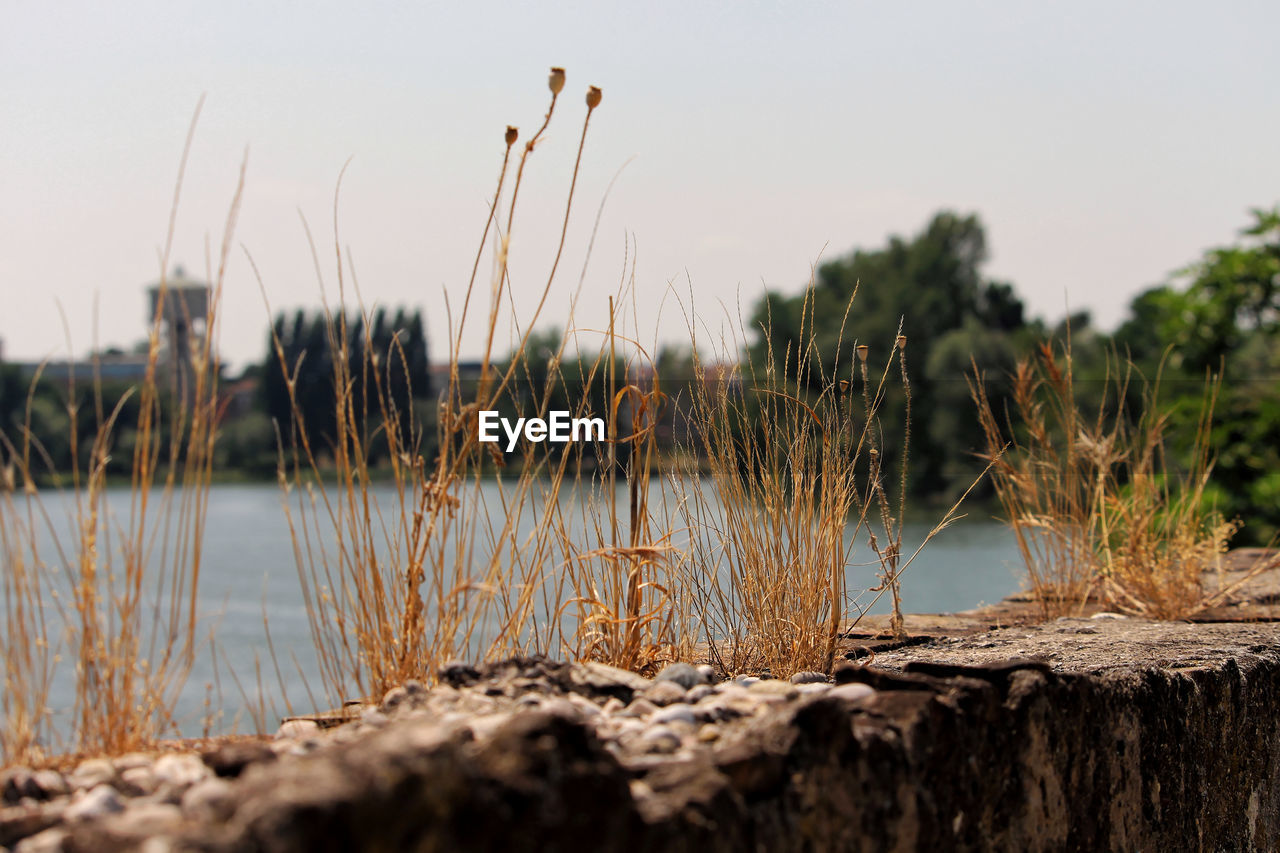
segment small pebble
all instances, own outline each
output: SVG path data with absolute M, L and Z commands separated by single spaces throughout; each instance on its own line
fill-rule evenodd
M 297 739 L 318 734 L 320 730 L 319 726 L 314 720 L 294 719 L 282 723 L 275 736 L 278 739 Z
M 86 790 L 111 782 L 115 777 L 115 769 L 110 761 L 100 758 L 84 760 L 75 769 L 68 780 L 72 788 L 79 790 Z
M 617 715 L 629 717 L 647 717 L 656 711 L 658 706 L 644 697 L 635 700 Z
M 707 723 L 700 727 L 697 736 L 698 740 L 705 743 L 715 741 L 720 738 L 720 730 L 715 724 Z
M 667 724 L 676 722 L 694 725 L 696 721 L 694 711 L 690 705 L 683 703 L 677 703 L 666 706 L 651 716 L 651 721 L 656 724 Z
M 64 813 L 64 818 L 69 821 L 76 821 L 87 820 L 121 812 L 124 808 L 124 804 L 118 792 L 108 784 L 99 784 L 69 805 Z
M 829 680 L 826 674 L 814 671 L 800 671 L 792 675 L 790 679 L 790 683 L 797 685 L 813 683 L 825 683 Z
M 563 697 L 554 696 L 543 699 L 540 703 L 540 709 L 547 712 L 572 720 L 579 720 L 583 717 L 583 713 L 575 703 Z
M 685 697 L 685 689 L 674 681 L 667 680 L 656 682 L 651 686 L 643 691 L 643 698 L 656 705 L 663 706 L 683 701 Z
M 771 679 L 755 681 L 754 683 L 748 686 L 752 694 L 788 697 L 796 695 L 796 686 L 790 683 Z
M 716 691 L 714 687 L 704 684 L 691 689 L 686 692 L 685 701 L 689 703 L 696 703 L 709 696 L 715 695 Z
M 614 714 L 626 707 L 626 703 L 616 697 L 609 697 L 601 707 L 601 711 L 606 714 Z
M 52 769 L 42 769 L 34 772 L 31 777 L 32 781 L 43 798 L 54 798 L 67 795 L 70 791 L 70 787 L 62 773 Z
M 760 681 L 760 678 L 753 676 L 739 675 L 734 677 L 733 683 L 744 686 L 749 686 Z
M 682 688 L 686 690 L 705 683 L 707 680 L 697 668 L 687 663 L 672 663 L 665 667 L 655 678 L 655 682 L 671 681 L 677 684 Z
M 188 753 L 170 753 L 160 756 L 154 763 L 152 771 L 159 782 L 184 789 L 212 775 L 211 769 L 196 755 Z
M 147 766 L 134 766 L 120 771 L 120 777 L 121 787 L 124 792 L 135 796 L 151 794 L 157 789 L 159 783 L 151 767 Z
M 874 693 L 874 689 L 865 684 L 859 683 L 849 683 L 830 688 L 825 695 L 849 701 L 860 700 Z
M 802 695 L 813 695 L 824 694 L 828 692 L 833 686 L 824 682 L 815 682 L 813 683 L 807 683 L 796 685 L 796 691 Z

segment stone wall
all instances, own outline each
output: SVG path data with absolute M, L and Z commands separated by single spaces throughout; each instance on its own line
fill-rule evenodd
M 1280 631 L 1271 625 L 1173 625 L 1129 620 L 1064 620 L 1037 628 L 1007 629 L 877 654 L 870 665 L 843 664 L 832 683 L 704 682 L 689 669 L 652 682 L 612 670 L 528 660 L 446 672 L 438 689 L 409 685 L 332 733 L 298 729 L 269 747 L 237 745 L 205 756 L 212 777 L 179 796 L 182 819 L 163 830 L 173 849 L 222 850 L 728 850 L 1268 850 L 1280 847 Z M 135 846 L 142 838 L 125 827 L 122 815 L 54 827 L 65 849 L 100 850 Z

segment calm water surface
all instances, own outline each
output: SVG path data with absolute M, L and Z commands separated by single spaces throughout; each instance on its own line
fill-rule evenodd
M 298 713 L 314 709 L 315 704 L 324 704 L 291 541 L 279 489 L 272 484 L 213 486 L 210 495 L 198 602 L 205 636 L 212 632 L 217 659 L 205 648 L 198 659 L 177 709 L 186 734 L 200 734 L 207 696 L 212 692 L 211 707 L 222 711 L 215 730 L 252 730 L 255 724 L 245 708 L 264 704 L 268 712 L 267 726 L 273 728 L 290 703 Z M 953 612 L 997 601 L 1019 588 L 1020 562 L 1011 534 L 996 522 L 964 518 L 934 538 L 902 577 L 904 609 L 910 612 Z M 858 547 L 848 576 L 850 596 L 876 583 L 874 563 L 865 547 Z M 69 709 L 71 701 L 70 673 L 63 672 L 51 697 L 54 709 Z M 909 555 L 929 531 L 930 525 L 918 522 L 905 526 L 904 551 Z M 127 511 L 128 492 L 115 492 L 108 500 L 118 514 Z M 268 652 L 264 612 L 281 672 L 278 678 Z M 486 502 L 497 502 L 497 486 L 486 485 Z M 887 594 L 870 612 L 879 613 L 890 609 Z M 316 691 L 314 702 L 307 694 L 307 683 Z M 381 497 L 392 498 L 389 489 Z

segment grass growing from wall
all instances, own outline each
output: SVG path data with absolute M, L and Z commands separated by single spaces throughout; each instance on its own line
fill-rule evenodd
M 725 367 L 742 348 L 735 340 L 717 368 L 698 364 L 695 338 L 695 362 L 703 380 L 696 383 L 688 409 L 699 453 L 708 461 L 707 485 L 690 490 L 683 505 L 690 534 L 691 570 L 681 591 L 697 613 L 708 651 L 728 673 L 767 670 L 780 677 L 802 670 L 831 671 L 840 634 L 886 594 L 892 601 L 890 633 L 904 636 L 900 577 L 920 550 L 904 555 L 902 537 L 910 440 L 911 389 L 903 334 L 891 335 L 882 366 L 872 371 L 871 344 L 856 342 L 850 363 L 825 366 L 815 338 L 813 289 L 807 291 L 799 339 L 781 351 L 768 346 L 762 362 Z M 905 397 L 905 421 L 886 427 L 899 431 L 899 458 L 885 459 L 881 409 L 891 388 Z M 861 598 L 847 595 L 850 571 L 863 570 L 866 584 Z M 852 556 L 862 540 L 876 558 L 874 566 L 856 566 Z M 958 504 L 947 513 L 920 547 L 954 520 Z M 836 344 L 837 353 L 845 349 L 842 334 Z M 765 327 L 762 340 L 774 338 Z
M 564 345 L 549 356 L 529 353 L 530 332 L 538 323 L 560 266 L 589 123 L 603 96 L 596 87 L 588 89 L 578 151 L 561 217 L 561 237 L 534 312 L 525 321 L 512 355 L 499 357 L 497 331 L 510 295 L 510 244 L 521 224 L 520 191 L 537 146 L 557 112 L 565 74 L 554 68 L 549 81 L 551 99 L 542 125 L 521 148 L 517 129 L 508 127 L 498 181 L 460 313 L 452 324 L 450 372 L 436 421 L 439 456 L 431 463 L 420 454 L 426 425 L 414 412 L 397 411 L 389 391 L 395 371 L 407 372 L 402 351 L 377 352 L 364 340 L 364 358 L 353 365 L 346 318 L 348 295 L 364 310 L 354 275 L 338 251 L 338 305 L 328 309 L 337 430 L 323 444 L 307 430 L 295 392 L 296 364 L 288 364 L 277 341 L 277 352 L 294 405 L 293 433 L 282 444 L 279 478 L 286 492 L 295 551 L 326 691 L 330 700 L 377 694 L 409 678 L 429 679 L 444 662 L 534 652 L 565 654 L 643 670 L 673 645 L 661 579 L 669 548 L 649 517 L 648 497 L 653 471 L 654 424 L 662 392 L 635 386 L 618 377 L 619 338 L 611 316 L 594 363 L 578 362 L 576 415 L 587 415 L 587 400 L 604 395 L 606 440 L 564 451 L 551 444 L 526 444 L 512 457 L 479 438 L 479 412 L 491 409 L 544 417 L 565 377 Z M 468 323 L 478 321 L 487 338 L 479 376 L 467 382 L 458 372 L 458 343 Z M 375 486 L 369 465 L 372 446 L 386 443 L 393 485 L 390 496 Z M 493 263 L 487 306 L 480 312 L 479 268 L 485 256 Z M 481 495 L 486 486 L 500 491 L 497 511 Z M 546 360 L 545 369 L 531 370 L 531 360 Z M 371 399 L 353 399 L 358 387 Z M 496 229 L 494 253 L 485 254 Z
M 215 338 L 227 254 L 243 185 L 243 166 L 231 207 L 208 308 L 205 341 L 190 352 L 180 385 L 175 383 L 179 360 L 165 349 L 163 319 L 168 294 L 164 278 L 185 165 L 195 126 L 194 118 L 183 154 L 161 266 L 160 298 L 149 340 L 145 379 L 109 408 L 94 375 L 92 411 L 80 411 L 75 374 L 69 379 L 66 398 L 73 468 L 59 473 L 32 428 L 31 395 L 23 428 L 17 434 L 0 436 L 0 465 L 6 473 L 0 496 L 0 555 L 4 563 L 4 689 L 0 697 L 4 720 L 0 743 L 5 763 L 38 762 L 54 751 L 116 754 L 142 748 L 179 729 L 172 713 L 197 651 L 197 595 L 217 418 L 218 362 L 210 342 Z M 70 725 L 56 725 L 50 705 L 52 684 L 69 667 L 73 675 L 74 697 Z M 105 476 L 113 453 L 131 458 L 129 488 L 109 496 Z M 78 444 L 84 418 L 93 418 L 92 440 L 87 448 Z
M 1080 613 L 1091 599 L 1113 610 L 1158 619 L 1185 619 L 1224 601 L 1251 577 L 1274 564 L 1261 561 L 1242 577 L 1224 581 L 1220 559 L 1237 527 L 1213 508 L 1208 490 L 1213 465 L 1208 441 L 1218 389 L 1216 381 L 1209 382 L 1201 405 L 1190 459 L 1179 466 L 1166 449 L 1171 412 L 1160 404 L 1159 376 L 1139 393 L 1133 390 L 1133 366 L 1111 367 L 1100 407 L 1088 415 L 1076 395 L 1075 367 L 1069 345 L 1045 343 L 1034 360 L 1021 360 L 1012 377 L 1012 407 L 1003 417 L 994 410 L 980 376 L 970 383 L 986 438 L 997 497 L 1022 553 L 1031 589 L 1043 619 Z M 1137 418 L 1127 412 L 1136 395 Z

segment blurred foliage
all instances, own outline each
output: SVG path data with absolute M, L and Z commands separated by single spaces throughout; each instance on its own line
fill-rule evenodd
M 815 275 L 812 319 L 801 316 L 804 295 L 765 294 L 750 320 L 760 334 L 749 355 L 759 365 L 770 346 L 775 358 L 788 351 L 794 360 L 805 322 L 814 322 L 820 370 L 811 371 L 816 381 L 854 380 L 855 350 L 860 344 L 869 346 L 869 362 L 877 378 L 899 332 L 904 335 L 913 399 L 909 489 L 914 495 L 947 498 L 960 494 L 983 468 L 977 458 L 984 441 L 970 402 L 965 376 L 974 368 L 997 382 L 1012 368 L 1015 354 L 1030 345 L 1043 330 L 1026 320 L 1024 307 L 1010 284 L 985 278 L 981 269 L 988 257 L 985 230 L 977 216 L 940 212 L 916 237 L 891 237 L 885 249 L 861 250 L 820 266 Z M 890 392 L 880 412 L 882 453 L 899 458 L 904 408 L 903 393 L 890 382 Z M 856 288 L 857 294 L 846 317 L 845 308 Z
M 1132 299 L 1126 319 L 1110 336 L 1097 331 L 1084 311 L 1052 324 L 1030 317 L 1012 285 L 986 277 L 987 238 L 978 216 L 941 211 L 917 235 L 891 237 L 883 248 L 858 250 L 823 264 L 814 273 L 811 313 L 804 313 L 804 294 L 767 293 L 751 311 L 752 339 L 741 374 L 744 384 L 761 374 L 770 347 L 776 359 L 800 357 L 796 348 L 812 323 L 817 347 L 807 351 L 813 395 L 834 382 L 857 379 L 855 347 L 867 344 L 875 382 L 902 331 L 913 398 L 909 489 L 914 498 L 952 499 L 982 470 L 983 439 L 964 378 L 974 370 L 984 377 L 996 412 L 1006 410 L 1009 373 L 1018 359 L 1032 355 L 1044 341 L 1070 339 L 1078 399 L 1084 411 L 1100 407 L 1109 364 L 1132 359 L 1138 384 L 1161 378 L 1160 400 L 1169 406 L 1173 454 L 1191 452 L 1196 415 L 1209 377 L 1222 377 L 1212 436 L 1216 461 L 1211 492 L 1223 513 L 1245 522 L 1238 542 L 1267 542 L 1280 528 L 1280 209 L 1257 209 L 1235 244 L 1209 250 L 1198 260 Z M 287 395 L 288 376 L 296 381 L 300 413 L 319 453 L 334 439 L 333 360 L 337 340 L 324 314 L 300 311 L 275 317 L 266 357 L 243 374 L 258 381 L 252 411 L 239 411 L 221 425 L 216 467 L 264 477 L 275 472 L 277 432 L 289 447 L 295 417 Z M 434 456 L 436 405 L 421 312 L 400 309 L 347 318 L 346 354 L 352 366 L 365 364 L 365 347 L 375 355 L 376 369 L 352 369 L 359 417 L 377 424 L 381 406 L 392 407 L 406 436 L 414 423 L 423 456 Z M 602 416 L 609 412 L 608 355 L 578 354 L 554 331 L 535 331 L 515 372 L 504 415 L 526 416 L 556 408 Z M 15 366 L 0 365 L 0 431 L 17 445 L 28 417 L 44 467 L 66 472 L 72 464 L 72 411 L 81 457 L 87 453 L 99 409 L 89 382 L 74 390 L 45 380 L 28 399 L 28 381 Z M 677 421 L 697 382 L 711 382 L 726 365 L 701 363 L 687 345 L 660 348 L 653 367 Z M 107 386 L 100 393 L 105 414 L 124 396 L 110 467 L 117 474 L 129 458 L 136 412 L 124 386 Z M 882 451 L 894 459 L 899 454 L 904 402 L 900 384 L 891 380 L 880 415 Z M 616 389 L 642 375 L 646 391 L 651 375 L 626 362 L 620 351 L 612 369 Z M 663 436 L 687 436 L 688 422 Z M 274 348 L 279 339 L 285 370 Z
M 353 384 L 352 395 L 357 422 L 368 424 L 370 433 L 387 420 L 382 417 L 384 409 L 394 416 L 388 420 L 399 425 L 403 445 L 417 448 L 430 458 L 434 453 L 434 431 L 414 435 L 413 400 L 430 398 L 434 393 L 429 368 L 428 349 L 421 312 L 400 308 L 390 315 L 385 308 L 378 308 L 367 321 L 362 315 L 331 318 L 321 311 L 309 316 L 301 309 L 288 318 L 282 313 L 274 321 L 264 361 L 259 369 L 259 402 L 270 423 L 275 423 L 286 448 L 292 447 L 297 435 L 295 414 L 300 417 L 310 439 L 313 452 L 324 454 L 336 439 L 336 422 L 334 360 L 345 349 Z M 386 441 L 374 441 L 369 450 L 369 461 L 374 465 L 386 454 Z M 258 436 L 266 442 L 259 450 L 275 451 L 275 433 Z M 288 395 L 288 381 L 296 383 L 297 413 Z
M 1162 364 L 1166 396 L 1179 405 L 1179 425 L 1184 427 L 1202 393 L 1207 376 L 1221 377 L 1221 390 L 1214 421 L 1212 446 L 1217 458 L 1213 479 L 1220 510 L 1245 522 L 1236 542 L 1264 544 L 1280 532 L 1280 329 L 1280 206 L 1272 209 L 1253 209 L 1253 220 L 1234 245 L 1211 249 L 1198 261 L 1177 272 L 1169 283 L 1147 290 L 1132 300 L 1129 317 L 1117 330 L 1114 342 L 1151 376 Z M 1189 446 L 1188 429 L 1174 430 L 1184 454 Z

